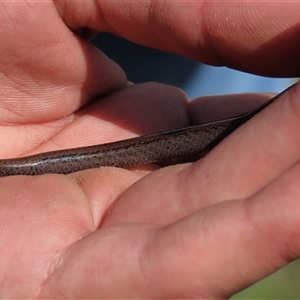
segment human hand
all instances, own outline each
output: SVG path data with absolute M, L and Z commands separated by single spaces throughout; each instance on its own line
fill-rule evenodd
M 298 119 L 297 115 L 299 86 L 295 86 L 281 97 L 277 102 L 228 138 L 203 159 L 194 164 L 179 165 L 159 170 L 141 179 L 145 173 L 109 168 L 80 172 L 68 175 L 49 175 L 34 177 L 13 177 L 0 179 L 1 192 L 0 227 L 2 239 L 1 256 L 1 297 L 142 298 L 225 298 L 279 268 L 287 262 L 299 256 L 298 237 L 298 186 L 297 179 L 299 154 Z M 193 117 L 198 119 L 191 122 L 204 121 L 203 108 L 211 109 L 214 102 L 219 107 L 225 103 L 218 97 L 210 99 L 204 98 L 188 105 L 182 92 L 169 87 L 153 84 L 126 87 L 125 76 L 118 67 L 70 31 L 81 33 L 81 28 L 88 25 L 95 30 L 108 30 L 135 40 L 216 63 L 227 61 L 229 65 L 256 72 L 296 75 L 298 69 L 296 57 L 297 49 L 292 38 L 296 33 L 296 9 L 282 4 L 265 5 L 265 9 L 281 25 L 273 30 L 287 43 L 280 45 L 284 59 L 280 63 L 275 59 L 280 39 L 276 42 L 274 31 L 270 36 L 270 18 L 265 19 L 264 9 L 258 10 L 256 20 L 263 22 L 265 31 L 257 42 L 257 46 L 274 45 L 274 49 L 254 52 L 255 64 L 247 62 L 252 45 L 237 44 L 241 35 L 248 36 L 244 31 L 230 38 L 230 28 L 218 29 L 200 32 L 194 22 L 197 14 L 205 14 L 203 28 L 208 28 L 209 15 L 231 6 L 212 7 L 209 3 L 196 10 L 192 2 L 189 10 L 183 10 L 185 4 L 176 3 L 154 4 L 148 9 L 144 1 L 138 4 L 105 2 L 99 2 L 97 7 L 89 3 L 70 2 L 58 3 L 56 8 L 49 3 L 1 3 L 7 13 L 1 16 L 3 22 L 1 51 L 6 55 L 1 65 L 2 141 L 2 157 L 103 142 L 187 125 Z M 236 103 L 234 114 L 262 100 L 263 95 L 234 96 L 226 101 Z M 156 36 L 136 31 L 137 25 L 147 24 L 147 32 L 168 28 Z M 181 18 L 170 25 L 171 12 Z M 211 41 L 199 46 L 203 37 L 209 37 Z M 19 29 L 22 33 L 20 42 L 14 39 Z M 12 9 L 18 9 L 22 19 L 12 18 L 17 14 Z M 156 19 L 146 19 L 143 9 Z M 122 22 L 122 17 L 131 17 L 131 22 Z M 98 95 L 99 102 L 87 103 Z M 149 165 L 148 172 L 158 167 Z M 267 61 L 277 62 L 272 67 Z M 236 3 L 232 9 L 240 9 Z M 235 49 L 234 56 L 229 49 Z

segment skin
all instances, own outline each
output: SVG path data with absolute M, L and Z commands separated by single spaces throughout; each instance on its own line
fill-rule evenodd
M 299 134 L 300 86 L 295 85 L 264 111 L 238 130 L 200 161 L 161 169 L 153 164 L 140 170 L 109 168 L 83 171 L 68 175 L 21 176 L 0 178 L 0 226 L 0 298 L 170 298 L 225 299 L 280 268 L 300 256 L 300 191 L 299 180 L 300 138 Z M 0 51 L 1 55 L 0 76 L 1 158 L 14 157 L 46 151 L 107 142 L 231 116 L 249 110 L 271 96 L 254 94 L 230 96 L 205 97 L 188 104 L 182 90 L 153 83 L 129 85 L 122 70 L 104 55 L 88 44 L 87 39 L 96 31 L 109 31 L 139 43 L 174 52 L 217 65 L 224 65 L 264 75 L 299 76 L 298 43 L 295 37 L 299 35 L 299 3 L 247 2 L 160 2 L 152 1 L 115 3 L 98 1 L 70 2 L 0 2 L 1 12 Z

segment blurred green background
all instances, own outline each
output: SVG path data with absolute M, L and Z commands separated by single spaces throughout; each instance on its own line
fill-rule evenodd
M 300 260 L 298 260 L 293 262 L 261 281 L 241 292 L 237 294 L 230 299 L 300 299 Z

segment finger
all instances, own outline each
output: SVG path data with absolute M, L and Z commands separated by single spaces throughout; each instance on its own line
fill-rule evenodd
M 107 143 L 114 141 L 186 126 L 190 123 L 189 122 L 187 111 L 187 97 L 181 90 L 170 86 L 154 83 L 145 83 L 147 84 L 132 85 L 108 96 L 104 97 L 81 110 L 73 116 L 71 116 L 70 123 L 67 125 L 47 142 L 34 150 L 38 152 L 60 149 Z
M 248 197 L 273 180 L 283 172 L 293 166 L 299 159 L 300 138 L 298 134 L 300 104 L 298 100 L 300 91 L 300 86 L 298 83 L 281 95 L 276 101 L 237 130 L 222 142 L 205 157 L 192 166 L 190 171 L 197 180 L 197 190 L 203 191 L 201 195 L 208 203 L 212 203 L 221 199 L 237 199 Z M 186 188 L 192 191 L 196 188 L 192 184 Z
M 148 285 L 158 287 L 152 291 L 158 293 L 150 296 L 154 298 L 159 295 L 167 297 L 180 297 L 184 298 L 191 294 L 194 298 L 221 299 L 226 299 L 235 293 L 269 275 L 291 261 L 300 257 L 299 231 L 299 198 L 300 192 L 299 183 L 300 165 L 298 164 L 255 195 L 245 200 L 224 202 L 198 212 L 160 231 L 152 241 L 151 246 L 145 248 L 146 257 L 142 260 L 144 274 L 153 279 Z
M 298 2 L 291 3 L 275 2 L 243 1 L 235 2 L 215 2 L 205 1 L 187 2 L 161 1 L 133 2 L 117 2 L 94 1 L 92 5 L 84 5 L 80 3 L 57 1 L 57 7 L 67 25 L 74 30 L 84 27 L 99 31 L 108 31 L 144 45 L 184 55 L 214 65 L 224 65 L 250 72 L 274 76 L 297 76 L 300 64 L 298 59 L 299 45 L 296 41 L 299 34 Z
M 300 255 L 299 206 L 299 183 L 300 165 L 297 165 L 254 196 L 245 200 L 234 200 L 223 202 L 199 211 L 175 223 L 157 228 L 146 224 L 130 223 L 123 223 L 105 227 L 83 238 L 69 248 L 64 257 L 64 263 L 57 266 L 53 275 L 43 286 L 41 296 L 54 298 L 58 295 L 68 298 L 82 297 L 95 298 L 172 298 L 221 299 L 226 298 L 273 272 Z M 283 197 L 282 192 L 283 188 L 285 192 Z
M 298 94 L 300 93 L 300 85 L 296 85 L 280 96 L 274 103 L 241 127 L 224 140 L 214 149 L 202 159 L 191 165 L 175 166 L 164 169 L 154 173 L 141 180 L 124 193 L 122 197 L 111 211 L 109 217 L 105 220 L 105 224 L 112 224 L 119 220 L 135 222 L 163 223 L 177 220 L 197 210 L 212 204 L 230 199 L 239 199 L 251 196 L 273 180 L 283 172 L 293 166 L 299 159 L 300 138 L 298 134 L 299 120 L 297 110 L 299 110 Z
M 57 121 L 33 125 L 5 126 L 0 127 L 2 139 L 6 143 L 1 145 L 1 158 L 22 156 L 36 153 L 59 149 L 91 145 L 101 144 L 145 134 L 157 132 L 180 127 L 187 126 L 189 122 L 187 111 L 187 97 L 181 90 L 169 86 L 152 83 L 141 85 L 133 85 L 109 96 L 103 97 L 90 105 L 86 105 L 83 109 L 67 117 Z M 18 133 L 18 139 L 15 138 Z
M 49 122 L 68 116 L 94 97 L 115 91 L 126 86 L 126 77 L 122 69 L 97 49 L 71 31 L 60 18 L 53 3 L 49 2 L 32 3 L 28 2 L 16 3 L 11 1 L 0 3 L 1 9 L 4 13 L 0 16 L 2 27 L 0 38 L 5 42 L 0 44 L 0 50 L 3 62 L 0 67 L 0 77 L 1 85 L 0 106 L 1 124 L 37 124 L 41 122 Z M 21 15 L 22 19 L 15 17 Z M 21 37 L 18 41 L 15 37 Z
M 103 221 L 103 225 L 110 225 L 121 220 L 135 222 L 164 223 L 172 222 L 181 218 L 209 204 L 213 201 L 223 201 L 222 194 L 216 199 L 207 196 L 210 192 L 209 187 L 203 185 L 198 189 L 199 182 L 197 177 L 189 173 L 190 165 L 186 164 L 165 168 L 157 172 L 138 182 L 124 193 L 121 198 L 117 201 L 116 206 L 111 207 L 109 216 Z M 229 95 L 201 97 L 192 101 L 188 102 L 188 110 L 191 124 L 197 124 L 232 117 L 249 111 L 270 98 L 270 95 L 264 94 L 238 94 L 234 95 Z

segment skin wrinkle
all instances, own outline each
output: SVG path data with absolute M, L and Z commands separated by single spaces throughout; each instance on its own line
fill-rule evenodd
M 139 249 L 138 262 L 138 268 L 140 276 L 139 277 L 142 285 L 147 291 L 147 288 L 153 291 L 151 297 L 156 297 L 160 294 L 154 291 L 159 291 L 161 283 L 153 280 L 156 276 L 153 276 L 153 267 L 155 264 L 150 263 L 153 259 L 153 252 L 154 252 L 160 249 L 153 249 L 153 245 L 155 245 L 157 239 L 161 234 L 167 230 L 168 225 L 164 225 L 160 224 L 160 225 L 149 229 L 147 234 L 147 238 L 143 244 Z M 155 287 L 155 290 L 152 288 Z
M 278 210 L 277 214 L 284 218 L 278 228 L 274 228 L 273 235 L 268 234 L 271 240 L 270 242 L 279 244 L 278 256 L 283 260 L 285 264 L 289 263 L 299 257 L 299 252 L 300 244 L 298 243 L 299 239 L 299 234 L 297 234 L 297 228 L 299 224 L 299 219 L 296 226 L 291 226 L 290 222 L 295 218 L 295 212 L 299 211 L 299 202 L 295 202 L 293 209 L 286 209 L 286 208 Z M 280 189 L 276 184 L 276 179 L 271 184 L 273 191 L 273 195 L 271 195 L 278 204 L 278 206 L 282 205 L 282 202 L 286 201 L 285 196 L 287 192 L 295 199 L 297 199 L 299 194 L 299 187 L 298 183 L 300 178 L 299 174 L 300 166 L 299 161 L 293 168 L 286 171 L 287 175 L 284 181 L 284 185 Z M 253 214 L 253 218 L 257 223 L 257 225 L 264 220 L 259 220 L 255 214 L 255 210 L 252 208 Z M 261 193 L 265 192 L 266 188 L 264 188 Z M 284 239 L 280 238 L 280 236 L 284 236 Z M 276 218 L 276 215 L 274 214 L 273 218 Z M 291 178 L 296 179 L 294 182 Z M 291 176 L 291 171 L 294 176 Z M 257 203 L 258 199 L 254 200 Z M 295 248 L 295 244 L 297 245 Z
M 64 126 L 66 126 L 66 117 L 62 120 L 49 122 L 42 124 L 37 123 L 20 125 L 16 124 L 0 124 L 0 127 L 4 136 L 5 136 L 4 132 L 7 131 L 8 126 L 12 133 L 17 130 L 24 133 L 23 134 L 25 137 L 21 140 L 15 140 L 13 146 L 12 144 L 12 149 L 22 144 L 22 147 L 20 148 L 21 152 L 20 151 L 15 154 L 18 157 L 27 155 L 31 153 L 36 153 L 41 151 L 41 149 L 45 143 L 50 143 L 54 144 L 52 140 L 52 137 L 58 134 L 62 131 Z M 1 158 L 10 157 L 12 156 L 11 149 L 7 149 L 7 152 L 4 148 L 2 153 Z M 47 134 L 39 134 L 39 126 L 47 127 L 49 130 Z M 62 147 L 58 143 L 56 146 L 52 147 L 52 149 Z M 32 142 L 36 137 L 36 142 L 32 144 Z M 47 148 L 51 150 L 51 146 L 48 145 Z
M 88 199 L 89 202 L 90 200 L 87 193 L 86 192 L 84 183 L 85 177 L 81 174 L 77 174 L 77 176 L 71 176 L 69 177 L 71 181 L 73 181 L 75 183 L 79 190 L 83 192 L 85 198 Z M 93 209 L 91 210 L 93 217 L 93 222 L 94 220 L 93 228 L 96 229 L 95 217 L 94 216 Z
M 270 236 L 270 232 L 262 232 L 261 227 L 261 226 L 258 222 L 253 209 L 251 206 L 251 204 L 253 196 L 249 196 L 251 198 L 239 199 L 240 213 L 242 220 L 243 223 L 248 225 L 247 226 L 249 231 L 254 235 L 259 234 L 271 240 L 272 240 L 272 237 Z M 266 261 L 265 264 L 264 270 L 266 275 L 270 273 L 274 266 L 270 267 L 269 262 Z M 270 249 L 270 257 L 273 256 L 273 249 Z M 282 261 L 279 265 L 284 265 L 287 263 Z M 265 250 L 263 250 L 263 252 L 261 256 L 265 256 Z M 240 273 L 240 277 L 245 275 Z M 258 191 L 257 194 L 258 194 L 262 191 Z M 261 265 L 258 267 L 261 268 Z M 250 286 L 251 282 L 249 282 Z M 272 241 L 269 242 L 272 243 Z M 251 246 L 250 249 L 251 251 Z
M 29 153 L 37 153 L 41 151 L 41 148 L 43 148 L 43 145 L 47 143 L 47 148 L 50 149 L 60 149 L 61 147 L 60 143 L 54 140 L 57 136 L 64 131 L 65 131 L 68 126 L 72 126 L 72 124 L 76 118 L 76 116 L 71 115 L 73 116 L 68 116 L 64 118 L 64 120 L 69 119 L 68 122 L 61 124 L 63 126 L 58 127 L 56 131 L 50 135 L 44 140 L 39 143 L 35 148 L 30 149 Z M 43 126 L 45 125 L 44 123 Z
M 57 110 L 58 101 L 53 102 L 52 99 L 68 98 L 65 95 L 72 97 L 72 91 L 78 90 L 83 90 L 82 87 L 86 79 L 87 70 L 81 62 L 84 57 L 84 53 L 91 62 L 98 54 L 98 64 L 102 63 L 103 65 L 107 59 L 103 54 L 99 59 L 99 54 L 100 52 L 91 46 L 87 45 L 80 38 L 76 42 L 76 37 L 68 30 L 65 24 L 62 20 L 60 20 L 66 28 L 66 30 L 62 32 L 60 40 L 52 31 L 47 41 L 50 47 L 45 47 L 45 35 L 37 35 L 39 38 L 32 38 L 32 43 L 27 42 L 22 42 L 19 48 L 14 52 L 17 60 L 21 58 L 19 68 L 27 68 L 27 72 L 20 76 L 20 72 L 13 78 L 15 82 L 19 83 L 19 79 L 22 81 L 18 88 L 24 85 L 26 94 L 22 90 L 19 94 L 20 98 L 28 97 L 28 91 L 30 91 L 29 98 L 34 98 L 35 91 L 42 89 L 47 90 L 49 89 L 49 85 L 45 85 L 45 78 L 50 76 L 59 78 L 54 78 L 55 81 L 64 86 L 73 81 L 72 86 L 65 90 L 57 90 L 54 96 L 53 92 L 47 93 L 54 98 L 44 99 L 43 104 L 52 103 L 53 109 Z M 74 43 L 76 48 L 83 47 L 85 51 L 81 55 L 78 51 L 73 57 L 71 68 L 65 67 L 69 74 L 72 74 L 72 69 L 77 69 L 81 64 L 82 68 L 81 77 L 77 75 L 69 76 L 64 76 L 61 72 L 57 72 L 58 65 L 53 65 L 53 63 L 46 63 L 54 60 L 55 57 L 66 51 L 66 47 L 74 48 Z M 115 74 L 115 68 L 109 68 L 111 61 L 109 61 L 109 65 L 102 66 L 107 70 L 108 73 L 103 72 L 103 85 L 100 92 L 101 83 L 99 79 L 102 76 L 93 76 L 91 72 L 89 72 L 94 82 L 87 87 L 83 88 L 88 92 L 89 95 L 97 95 L 100 93 L 105 93 L 109 91 L 108 87 L 112 88 L 112 78 Z M 40 48 L 40 56 L 44 56 L 39 73 L 35 68 L 32 67 L 32 61 L 31 56 L 23 56 L 29 51 L 25 51 L 27 46 L 33 47 L 33 44 Z M 26 114 L 27 119 L 32 116 L 37 107 L 36 103 L 33 103 L 34 109 L 31 107 L 27 109 L 32 113 L 29 116 Z M 57 17 L 50 13 L 49 14 L 49 21 L 54 19 L 57 24 Z M 52 60 L 49 61 L 49 49 L 53 48 L 54 50 L 51 55 Z M 24 81 L 24 75 L 31 77 L 31 81 Z M 16 110 L 24 109 L 24 104 L 21 107 L 18 103 Z M 13 30 L 18 32 L 22 32 L 22 27 Z M 44 112 L 49 112 L 49 107 L 45 107 Z M 42 117 L 41 111 L 35 113 L 37 113 L 41 119 Z M 77 82 L 74 86 L 74 77 L 77 77 Z M 28 85 L 34 85 L 35 88 L 31 87 L 27 89 Z M 72 42 L 66 43 L 66 36 L 70 41 Z M 32 23 L 22 26 L 26 28 Z M 66 61 L 65 64 L 70 66 L 69 61 Z M 16 67 L 16 60 L 14 60 L 14 67 Z M 73 97 L 78 99 L 78 95 L 74 95 Z M 47 113 L 47 117 L 51 116 L 51 113 Z M 36 32 L 40 31 L 39 27 L 35 31 Z M 70 36 L 72 36 L 74 40 L 70 40 Z M 62 114 L 65 112 L 60 108 Z M 126 80 L 124 75 L 124 85 Z M 82 95 L 85 99 L 86 99 L 86 95 Z M 38 94 L 37 100 L 40 98 Z M 93 67 L 96 69 L 97 65 Z M 74 112 L 74 105 L 72 108 Z M 68 113 L 72 113 L 70 110 Z M 56 28 L 52 29 L 55 31 Z M 28 103 L 23 101 L 23 103 Z
M 173 252 L 180 253 L 180 257 L 182 258 L 186 257 L 184 253 L 187 252 L 188 246 L 186 243 L 184 235 L 181 236 L 168 233 L 171 231 L 174 224 L 167 224 L 165 225 L 159 225 L 159 227 L 152 230 L 152 234 L 148 234 L 149 238 L 147 243 L 143 250 L 146 258 L 142 262 L 142 274 L 144 274 L 147 279 L 142 282 L 148 282 L 149 287 L 155 287 L 155 289 L 149 289 L 153 291 L 152 292 L 151 297 L 156 298 L 160 296 L 158 295 L 164 294 L 164 289 L 166 288 L 165 283 L 154 279 L 159 278 L 156 273 L 160 270 L 165 270 L 164 262 L 169 265 L 168 269 L 169 269 L 165 276 L 166 277 L 172 273 L 172 269 L 177 262 L 171 261 L 171 265 L 168 260 L 168 257 L 174 257 Z M 184 297 L 183 290 L 179 296 L 176 287 L 175 290 L 171 289 L 165 298 L 180 298 Z M 164 243 L 169 245 L 168 250 L 162 248 Z M 200 285 L 206 285 L 202 280 Z M 198 290 L 201 290 L 201 295 L 203 296 L 202 288 Z M 177 223 L 183 222 L 180 219 Z M 162 262 L 159 264 L 156 262 L 158 261 Z M 178 276 L 175 273 L 174 276 Z
M 204 234 L 211 237 L 208 241 L 208 245 L 206 249 L 209 253 L 209 246 L 212 242 L 212 239 L 219 240 L 220 239 L 228 240 L 228 244 L 224 248 L 225 256 L 229 266 L 235 263 L 233 261 L 240 261 L 244 259 L 244 255 L 252 251 L 252 239 L 258 234 L 253 228 L 247 221 L 245 217 L 245 212 L 244 207 L 242 203 L 245 200 L 239 199 L 231 200 L 222 201 L 222 203 L 217 203 L 209 208 L 208 209 L 218 210 L 221 214 L 223 209 L 226 216 L 229 207 L 234 206 L 235 213 L 231 216 L 233 217 L 235 226 L 241 229 L 233 233 L 225 231 L 225 232 L 217 226 L 218 219 L 217 221 L 215 217 L 211 220 L 206 218 L 207 230 Z M 240 242 L 243 243 L 243 249 L 248 249 L 245 254 L 236 252 L 236 248 L 230 244 L 230 240 L 234 239 L 235 234 L 237 239 L 240 234 L 245 234 L 248 238 Z M 214 279 L 214 284 L 216 289 L 218 289 L 218 286 L 222 286 L 222 277 L 216 276 Z M 241 268 L 238 275 L 240 282 L 244 282 L 248 280 L 244 277 L 246 272 Z M 228 268 L 223 276 L 230 278 L 232 275 L 232 273 L 236 273 L 236 270 L 232 270 Z M 221 295 L 227 294 L 232 287 L 230 286 L 230 282 L 228 282 L 226 293 L 224 290 L 218 292 Z M 226 228 L 227 222 L 230 222 L 227 217 L 226 219 L 221 221 L 224 222 L 223 227 Z M 258 268 L 259 266 L 252 265 L 252 268 Z M 257 256 L 257 251 L 254 250 L 255 256 Z M 245 288 L 248 284 L 247 282 L 243 288 Z M 219 262 L 219 258 L 214 258 L 218 260 Z M 213 278 L 207 279 L 209 281 Z M 210 275 L 213 276 L 214 272 Z
M 119 170 L 116 172 L 115 168 L 102 168 L 99 170 L 87 170 L 84 172 L 85 176 L 82 177 L 80 172 L 69 175 L 72 179 L 76 181 L 78 176 L 79 176 L 80 184 L 84 190 L 87 198 L 90 202 L 91 208 L 93 212 L 93 216 L 96 229 L 105 226 L 105 221 L 107 216 L 109 216 L 110 212 L 114 207 L 125 191 L 137 182 L 141 177 L 134 172 L 131 172 L 127 170 Z M 117 182 L 115 183 L 123 182 L 123 184 L 116 184 L 117 188 L 106 190 L 106 184 L 101 182 L 95 181 L 95 177 L 99 172 L 102 173 L 102 172 L 106 174 L 106 178 L 111 182 L 109 183 Z M 93 192 L 97 187 L 98 189 L 99 183 L 102 187 L 102 190 L 105 190 L 105 193 L 97 194 Z M 99 201 L 101 206 L 95 204 L 97 199 L 104 199 Z M 80 180 L 81 176 L 84 180 Z
M 29 90 L 26 88 L 26 84 L 24 83 L 21 85 L 15 81 L 14 81 L 16 88 L 17 92 L 13 90 L 13 95 L 14 93 L 15 97 L 7 97 L 8 101 L 5 101 L 5 98 L 2 100 L 0 106 L 6 111 L 10 112 L 10 119 L 12 118 L 11 116 L 15 116 L 19 117 L 17 122 L 13 123 L 9 120 L 9 124 L 6 123 L 8 122 L 1 122 L 2 125 L 20 125 L 20 124 L 25 125 L 28 123 L 32 124 L 32 121 L 29 122 L 27 116 L 29 114 L 27 113 L 31 111 L 31 107 L 27 108 L 23 106 L 19 108 L 18 101 L 23 100 L 24 97 L 28 97 L 28 99 L 35 97 L 34 93 L 31 92 L 39 89 L 38 88 Z M 12 94 L 11 91 L 8 91 L 7 94 Z M 3 89 L 1 89 L 2 93 L 4 93 Z M 4 115 L 3 111 L 1 115 Z M 38 122 L 34 124 L 37 124 L 41 122 Z M 21 88 L 22 86 L 23 84 L 23 88 Z
M 89 234 L 89 232 L 87 232 L 87 233 L 83 235 L 77 240 L 73 242 L 66 247 L 60 252 L 59 259 L 53 261 L 53 263 L 49 266 L 47 275 L 45 279 L 40 286 L 40 288 L 37 294 L 37 299 L 41 299 L 45 297 L 42 296 L 43 291 L 44 290 L 42 289 L 47 288 L 53 277 L 54 279 L 63 267 L 64 268 L 66 264 L 65 262 L 68 260 L 68 256 L 70 252 L 72 252 L 74 248 L 76 248 L 77 245 L 80 240 L 85 236 Z M 64 299 L 64 295 L 60 293 L 60 289 L 55 290 L 56 297 L 59 298 L 60 295 L 62 299 L 63 297 Z
M 30 190 L 30 186 L 27 185 L 30 181 L 29 178 L 23 177 L 23 184 L 21 185 L 26 185 L 28 189 L 26 193 L 26 189 L 21 190 L 19 189 L 17 193 L 11 195 L 10 199 L 8 199 L 9 204 L 14 203 L 15 205 L 15 210 L 17 211 L 17 215 L 15 216 L 15 220 L 22 218 L 22 215 L 25 215 L 24 209 L 28 209 L 29 215 L 32 210 L 39 210 L 43 208 L 47 205 L 50 208 L 54 209 L 54 214 L 57 207 L 56 207 L 51 199 L 48 203 L 41 202 L 36 202 L 34 206 L 32 206 L 32 203 L 28 201 L 26 202 L 27 198 L 25 197 L 29 190 Z M 36 214 L 36 219 L 28 223 L 24 226 L 20 224 L 16 221 L 12 221 L 9 226 L 16 226 L 21 228 L 17 231 L 22 231 L 23 235 L 21 236 L 21 242 L 19 238 L 16 239 L 17 246 L 14 248 L 19 249 L 18 245 L 22 245 L 23 243 L 22 251 L 25 251 L 29 247 L 28 243 L 25 243 L 27 234 L 32 231 L 38 231 L 38 228 L 44 225 L 37 221 L 42 218 Z M 48 257 L 50 259 L 46 260 L 52 265 L 53 257 Z M 56 221 L 53 222 L 55 223 L 49 224 L 54 230 Z M 48 184 L 48 188 L 51 188 L 51 179 Z M 35 249 L 38 255 L 39 250 L 39 247 Z M 47 257 L 51 252 L 48 254 L 46 248 L 44 254 L 47 253 Z M 20 212 L 20 206 L 23 207 L 23 211 Z M 21 261 L 21 266 L 24 266 L 24 261 Z M 39 178 L 39 181 L 42 182 L 44 178 Z M 19 257 L 17 252 L 15 258 L 19 258 Z M 41 211 L 45 214 L 45 209 Z M 55 257 L 57 255 L 57 251 L 54 254 Z M 10 272 L 11 267 L 7 268 Z M 45 215 L 45 219 L 47 219 L 47 215 Z M 5 238 L 2 233 L 2 238 Z M 16 181 L 19 178 L 15 178 Z M 23 190 L 23 193 L 19 192 Z M 7 277 L 9 279 L 9 273 Z M 36 196 L 39 197 L 38 193 Z M 30 278 L 24 279 L 29 280 Z M 59 206 L 61 204 L 56 204 Z M 24 239 L 24 244 L 22 241 Z M 51 177 L 54 178 L 54 176 Z M 1 183 L 4 184 L 4 182 Z M 55 187 L 55 182 L 54 185 Z M 40 190 L 41 191 L 42 187 Z M 38 234 L 37 237 L 38 239 Z
M 151 5 L 149 7 L 149 14 L 148 22 L 152 24 L 156 25 L 158 34 L 160 37 L 164 49 L 168 47 L 168 40 L 172 39 L 172 40 L 178 44 L 178 49 L 181 49 L 185 47 L 186 43 L 192 43 L 194 34 L 194 27 L 192 27 L 190 35 L 186 34 L 185 30 L 180 30 L 176 25 L 178 21 L 176 18 L 178 14 L 175 18 L 173 12 L 177 10 L 173 7 L 177 6 L 175 5 L 181 6 L 182 12 L 183 17 L 184 15 L 185 8 L 180 2 L 175 4 L 176 3 L 168 3 L 168 6 L 165 2 L 163 3 L 159 2 L 151 1 Z M 185 20 L 184 16 L 182 20 Z M 161 13 L 156 13 L 159 11 Z
M 231 65 L 226 55 L 225 57 L 220 48 L 220 43 L 227 39 L 226 32 L 228 32 L 232 37 L 232 34 L 236 34 L 236 31 L 231 31 L 229 26 L 229 22 L 224 21 L 224 19 L 230 21 L 232 20 L 231 12 L 225 14 L 221 7 L 213 3 L 211 4 L 214 8 L 208 7 L 215 11 L 214 18 L 206 17 L 205 13 L 203 14 L 205 19 L 204 24 L 208 24 L 206 28 L 208 30 L 203 32 L 205 43 L 204 41 L 205 48 L 209 49 L 214 51 L 214 60 L 208 59 L 207 63 L 212 65 L 219 66 L 224 66 Z M 207 57 L 211 57 L 210 53 L 208 53 Z M 204 52 L 205 53 L 209 52 L 206 49 Z M 219 4 L 224 6 L 227 4 Z M 236 30 L 240 30 L 238 26 Z
M 261 263 L 259 267 L 261 270 L 263 263 L 265 263 L 264 268 L 264 274 L 262 274 L 262 277 L 267 276 L 273 270 L 284 266 L 292 260 L 286 257 L 286 249 L 288 249 L 287 245 L 282 239 L 278 240 L 277 236 L 278 236 L 278 229 L 275 227 L 272 233 L 268 232 L 270 231 L 264 232 L 260 229 L 262 228 L 261 224 L 265 220 L 258 220 L 256 211 L 253 208 L 253 198 L 256 203 L 257 200 L 253 194 L 250 198 L 244 199 L 240 202 L 240 206 L 241 206 L 246 223 L 253 233 L 253 235 L 258 234 L 262 235 L 264 239 L 269 240 L 270 244 L 275 245 L 281 244 L 284 250 L 278 251 L 278 249 L 269 249 L 269 257 L 274 257 L 276 254 L 278 257 L 276 261 L 276 264 L 270 265 L 270 262 L 267 260 L 261 260 Z M 265 250 L 262 250 L 261 256 L 264 257 L 266 256 Z M 258 195 L 264 192 L 265 188 L 262 190 L 255 194 Z M 271 183 L 268 185 L 272 185 L 272 181 Z M 249 281 L 249 285 L 252 283 Z M 243 274 L 238 274 L 241 276 Z M 273 241 L 277 240 L 276 242 Z

